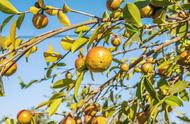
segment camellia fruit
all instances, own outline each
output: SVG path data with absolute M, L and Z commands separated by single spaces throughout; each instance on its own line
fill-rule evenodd
M 118 9 L 119 8 L 122 1 L 123 0 L 107 0 L 106 6 L 107 4 L 107 9 L 111 10 L 109 11 L 114 11 Z
M 14 60 L 10 61 L 8 64 L 5 65 L 5 67 L 3 68 L 3 71 L 6 71 L 4 74 L 5 76 L 10 76 L 13 75 L 16 71 L 17 70 L 17 65 Z M 8 59 L 4 59 L 0 62 L 1 64 L 5 64 L 8 61 Z M 9 66 L 11 66 L 10 69 Z M 12 65 L 12 66 L 11 65 Z M 9 68 L 9 69 L 8 68 Z M 7 69 L 8 69 L 8 70 Z M 7 70 L 7 71 L 6 71 Z
M 68 79 L 72 79 L 73 75 L 71 74 L 73 73 L 67 72 L 65 76 L 67 80 Z
M 28 110 L 23 110 L 19 112 L 17 116 L 17 121 L 18 119 L 19 124 L 30 124 L 32 120 L 33 116 L 32 112 Z
M 120 65 L 120 70 L 124 72 L 126 72 L 130 69 L 129 68 L 128 64 L 124 63 Z
M 97 116 L 99 117 L 95 117 L 92 121 L 92 124 L 107 124 L 108 123 L 108 119 L 104 117 L 100 116 Z
M 112 45 L 116 47 L 117 47 L 121 44 L 121 40 L 119 36 L 118 35 L 114 35 L 111 41 Z
M 110 51 L 106 48 L 101 46 L 96 46 L 98 47 L 95 47 L 89 50 L 89 51 L 86 57 L 86 65 L 88 69 L 92 72 L 103 72 L 109 68 L 112 62 L 112 55 Z
M 153 7 L 149 5 L 145 5 L 147 6 L 142 7 L 140 10 L 141 17 L 151 17 L 154 11 Z
M 40 29 L 46 27 L 48 23 L 48 17 L 46 15 L 38 13 L 39 14 L 34 15 L 32 21 L 35 28 Z
M 76 124 L 82 124 L 82 119 L 79 117 L 78 117 L 74 120 L 76 120 Z
M 70 114 L 68 114 L 63 120 L 60 124 L 76 124 L 76 122 L 72 115 Z
M 91 122 L 93 119 L 94 118 L 90 115 L 85 115 L 84 120 L 85 124 L 91 124 Z
M 78 72 L 79 70 L 79 72 L 84 70 L 85 68 L 86 70 L 86 64 L 85 63 L 86 57 L 84 56 L 82 57 L 78 57 L 75 61 L 75 67 Z
M 98 110 L 98 106 L 95 104 L 89 104 L 84 110 L 85 115 L 88 115 L 95 116 Z
M 152 73 L 153 71 L 153 67 L 152 63 L 147 62 L 145 63 L 141 66 L 141 68 L 142 72 L 146 74 L 148 73 Z
M 46 6 L 45 12 L 49 15 L 53 16 L 56 15 L 57 15 L 58 11 L 57 9 L 56 11 L 56 8 L 52 6 Z

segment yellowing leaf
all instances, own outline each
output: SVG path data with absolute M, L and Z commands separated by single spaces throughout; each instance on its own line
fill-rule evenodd
M 34 108 L 37 109 L 38 109 L 48 104 L 48 101 L 44 101 L 42 102 L 38 105 Z
M 55 52 L 52 46 L 50 45 L 49 44 L 48 49 L 45 53 L 44 51 L 44 57 L 47 62 L 56 62 L 61 56 L 59 53 Z
M 75 101 L 77 101 L 77 97 L 78 91 L 84 76 L 85 72 L 81 72 L 76 81 L 76 83 L 74 89 L 74 97 Z
M 127 3 L 125 7 L 124 6 L 124 11 L 123 15 L 126 22 L 130 24 L 134 24 L 135 26 L 140 27 L 142 26 L 141 17 L 138 7 L 133 3 Z
M 64 50 L 70 50 L 72 46 L 72 45 L 75 40 L 67 36 L 68 37 L 63 38 L 61 41 L 61 45 Z
M 68 26 L 71 25 L 70 21 L 67 16 L 66 14 L 65 14 L 61 11 L 59 11 L 57 15 L 58 19 L 62 25 L 63 24 L 64 26 Z
M 0 31 L 1 33 L 3 29 L 6 25 L 14 16 L 15 15 L 11 15 L 9 16 L 4 20 L 0 26 Z
M 17 20 L 15 20 L 12 25 L 10 31 L 10 40 L 13 46 L 13 48 L 15 48 L 15 44 L 16 36 L 16 32 Z
M 62 98 L 58 98 L 60 99 L 53 100 L 50 105 L 48 115 L 51 116 L 54 114 L 55 114 L 56 110 L 57 111 L 59 107 L 62 102 Z
M 91 29 L 87 26 L 82 26 L 77 28 L 76 27 L 75 33 L 86 32 L 90 30 Z
M 0 0 L 0 11 L 1 11 L 8 14 L 16 14 L 20 12 L 7 0 Z
M 84 45 L 88 40 L 88 39 L 84 37 L 80 37 L 82 38 L 77 39 L 73 44 L 71 48 L 71 51 L 74 52 Z
M 59 80 L 54 83 L 53 84 L 52 88 L 62 88 L 67 87 L 71 84 L 74 84 L 75 82 L 75 80 L 67 79 L 63 79 Z
M 26 57 L 26 61 L 28 61 L 29 56 L 33 53 L 34 53 L 38 50 L 37 46 L 32 46 L 34 47 L 30 48 L 31 49 L 27 51 L 25 55 Z
M 40 11 L 40 9 L 34 6 L 33 6 L 29 8 L 29 12 L 35 15 L 36 14 Z

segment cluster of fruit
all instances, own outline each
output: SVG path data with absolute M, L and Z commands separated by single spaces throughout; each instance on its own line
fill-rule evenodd
M 83 110 L 85 111 L 83 111 L 85 115 L 84 118 L 84 123 L 87 124 L 89 123 L 94 124 L 107 124 L 108 120 L 104 117 L 102 116 L 98 116 L 96 115 L 99 110 L 99 106 L 95 104 L 90 104 Z M 17 116 L 17 121 L 18 119 L 19 124 L 29 124 L 33 121 L 35 114 L 35 113 L 29 110 L 23 110 L 19 112 Z M 79 117 L 74 117 L 70 112 L 68 115 L 64 117 L 64 119 L 58 124 L 82 124 L 83 122 L 81 118 Z

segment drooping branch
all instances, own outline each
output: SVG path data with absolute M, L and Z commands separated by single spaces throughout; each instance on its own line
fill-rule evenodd
M 174 38 L 165 42 L 162 44 L 158 46 L 144 55 L 140 56 L 136 61 L 129 65 L 129 70 L 136 66 L 138 64 L 144 59 L 149 56 L 152 55 L 152 54 L 157 52 L 163 48 L 164 48 L 174 43 L 178 42 L 183 38 L 179 37 L 175 37 L 177 38 Z M 84 98 L 83 105 L 82 103 L 80 107 L 79 105 L 79 109 L 81 107 L 86 103 L 88 103 L 88 101 L 89 101 L 101 91 L 103 90 L 112 83 L 113 83 L 116 78 L 118 75 L 119 74 L 122 72 L 120 70 L 119 72 L 103 84 L 98 88 L 91 93 L 85 100 Z M 186 37 L 189 37 L 190 35 L 190 33 L 188 33 Z

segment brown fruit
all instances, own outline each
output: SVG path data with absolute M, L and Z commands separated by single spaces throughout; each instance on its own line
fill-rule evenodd
M 58 11 L 59 10 L 55 10 L 56 8 L 52 6 L 46 6 L 45 12 L 49 15 L 53 16 L 56 15 L 57 15 Z
M 106 2 L 107 8 L 108 10 L 113 11 L 117 10 L 119 8 L 122 1 L 123 0 L 107 0 L 107 4 Z
M 5 76 L 10 76 L 13 75 L 16 71 L 17 70 L 17 65 L 14 60 L 9 62 L 8 64 L 5 65 L 5 67 L 3 68 L 3 71 L 6 71 L 4 74 Z M 2 64 L 6 63 L 8 61 L 8 59 L 4 59 L 0 62 Z M 9 66 L 11 66 L 10 69 Z M 6 71 L 8 69 L 8 71 Z M 13 65 L 12 65 L 13 64 Z M 12 65 L 12 66 L 11 65 Z M 9 68 L 9 69 L 8 69 Z
M 151 17 L 154 11 L 154 8 L 152 6 L 148 5 L 145 6 L 140 9 L 141 18 L 142 17 Z
M 84 70 L 85 68 L 86 70 L 86 64 L 85 63 L 86 57 L 84 56 L 82 57 L 80 57 L 75 60 L 75 67 L 78 72 L 79 70 L 79 72 Z
M 124 63 L 120 65 L 120 70 L 124 72 L 126 72 L 130 69 L 129 68 L 128 64 Z
M 112 45 L 116 47 L 117 47 L 121 44 L 121 40 L 119 36 L 118 35 L 114 35 L 114 36 L 111 41 Z
M 137 119 L 139 123 L 140 124 L 145 124 L 146 121 L 148 117 L 149 116 L 145 113 L 147 112 L 142 112 L 137 114 Z
M 72 79 L 73 75 L 71 74 L 73 73 L 67 72 L 65 76 L 67 80 L 68 79 Z
M 78 117 L 74 120 L 76 120 L 76 124 L 82 124 L 82 119 L 79 117 Z
M 152 63 L 147 62 L 145 63 L 141 66 L 141 68 L 142 72 L 146 74 L 148 73 L 152 73 L 153 71 L 153 67 Z
M 61 123 L 62 124 L 77 124 L 75 120 L 71 114 L 68 114 L 63 120 Z
M 109 68 L 111 64 L 112 60 L 112 55 L 110 51 L 106 48 L 104 47 L 99 46 L 95 47 L 89 50 L 89 51 L 86 57 L 86 65 L 89 70 L 93 72 L 103 72 Z
M 158 73 L 163 76 L 169 76 L 169 73 L 167 71 L 169 67 L 169 65 L 165 65 L 165 66 L 158 68 Z
M 28 110 L 24 110 L 20 111 L 17 115 L 17 119 L 19 123 L 20 124 L 30 124 L 32 120 L 33 116 L 32 112 Z
M 98 110 L 98 106 L 95 104 L 90 104 L 85 108 L 84 112 L 86 116 L 87 115 L 95 116 Z
M 91 124 L 91 123 L 93 119 L 93 117 L 89 115 L 85 115 L 84 120 L 85 124 Z
M 101 116 L 97 116 L 99 117 L 95 117 L 92 121 L 92 124 L 108 124 L 108 122 L 107 118 Z
M 184 59 L 185 58 L 189 56 L 190 54 L 190 52 L 187 50 L 183 51 L 180 55 L 180 57 Z
M 40 29 L 46 27 L 48 23 L 48 17 L 46 15 L 38 13 L 39 14 L 34 15 L 32 21 L 35 28 Z

